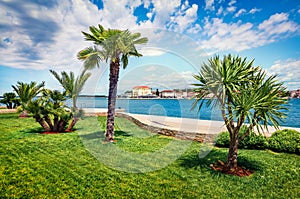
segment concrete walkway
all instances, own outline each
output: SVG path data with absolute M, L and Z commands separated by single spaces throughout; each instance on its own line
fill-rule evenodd
M 195 133 L 196 132 L 206 134 L 217 134 L 223 131 L 226 131 L 226 126 L 225 128 L 224 122 L 219 121 L 203 120 L 194 119 L 186 118 L 168 117 L 164 116 L 146 115 L 138 114 L 133 114 L 125 113 L 132 117 L 147 125 L 153 126 L 155 127 L 168 129 L 181 132 Z
M 203 120 L 194 119 L 186 118 L 182 118 L 162 116 L 149 115 L 137 114 L 126 113 L 124 109 L 116 109 L 116 113 L 117 112 L 127 115 L 137 120 L 146 125 L 151 126 L 158 128 L 167 129 L 174 131 L 183 132 L 193 133 L 210 134 L 219 134 L 220 132 L 227 131 L 223 121 Z M 107 113 L 107 109 L 99 108 L 87 108 L 83 110 L 89 115 L 103 115 Z M 269 126 L 268 130 L 264 129 L 263 131 L 266 136 L 269 136 L 277 130 L 273 126 Z M 284 126 L 279 129 L 294 129 L 300 132 L 300 128 L 286 127 Z

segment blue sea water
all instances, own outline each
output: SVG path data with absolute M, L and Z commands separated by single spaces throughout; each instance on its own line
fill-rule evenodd
M 197 107 L 195 110 L 191 110 L 192 105 L 195 100 L 183 99 L 117 99 L 116 109 L 125 109 L 126 112 L 137 114 L 155 115 L 164 116 L 175 117 L 190 118 L 206 120 L 217 120 L 222 121 L 221 113 L 219 109 L 215 108 L 213 109 L 209 108 L 204 105 L 198 113 Z M 283 126 L 287 126 L 300 128 L 300 99 L 290 99 L 288 105 L 289 109 L 288 116 L 283 123 L 280 124 Z M 78 100 L 78 107 L 87 108 L 107 108 L 107 99 L 103 98 L 91 97 L 80 97 Z

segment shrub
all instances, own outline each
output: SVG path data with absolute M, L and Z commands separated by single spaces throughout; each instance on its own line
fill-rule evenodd
M 216 139 L 216 143 L 215 145 L 219 147 L 229 147 L 230 139 L 229 133 L 227 130 L 226 132 L 222 132 L 218 135 Z
M 274 133 L 272 135 L 269 139 L 269 148 L 272 150 L 279 152 L 284 152 L 300 154 L 300 134 L 298 131 L 289 129 L 283 129 L 285 130 L 281 130 L 277 131 Z
M 250 149 L 267 149 L 269 144 L 268 141 L 268 140 L 265 136 L 258 134 L 257 134 L 252 131 L 250 134 L 241 141 L 240 146 L 241 148 Z
M 243 139 L 239 144 L 239 148 L 250 149 L 264 149 L 268 148 L 268 141 L 266 137 L 262 135 L 255 134 L 254 132 L 251 132 L 248 136 Z M 219 134 L 216 140 L 216 146 L 221 147 L 229 147 L 230 140 L 229 133 L 228 131 Z M 239 136 L 241 136 L 246 132 L 247 128 L 248 127 L 244 126 L 240 129 Z

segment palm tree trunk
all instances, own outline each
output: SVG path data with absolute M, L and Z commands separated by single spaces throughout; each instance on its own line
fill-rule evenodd
M 44 118 L 49 127 L 50 127 L 51 131 L 53 131 L 53 125 L 51 120 L 49 116 L 47 114 Z
M 56 116 L 54 116 L 53 125 L 53 131 L 56 132 L 58 131 L 59 123 L 59 118 Z
M 73 96 L 72 98 L 73 102 L 73 106 L 74 112 L 77 108 L 77 105 L 76 104 L 77 98 Z
M 106 141 L 109 142 L 113 142 L 114 140 L 114 126 L 115 110 L 116 100 L 117 90 L 117 86 L 119 75 L 120 61 L 118 57 L 115 61 L 111 61 L 110 66 L 110 71 L 109 86 L 108 105 L 107 121 L 106 130 Z
M 58 130 L 56 131 L 60 132 L 64 132 L 64 129 L 66 125 L 66 122 L 62 119 L 60 119 L 58 123 Z
M 226 173 L 230 172 L 230 173 L 234 172 L 237 168 L 237 164 L 238 148 L 239 141 L 238 136 L 238 130 L 237 132 L 236 128 L 230 136 L 230 145 L 228 154 L 227 159 L 226 166 L 225 164 L 224 172 Z
M 51 129 L 50 128 L 45 121 L 45 120 L 38 115 L 39 116 L 34 116 L 36 120 L 41 126 L 44 130 L 44 131 L 49 132 L 51 132 Z
M 66 132 L 70 132 L 74 129 L 73 128 L 78 120 L 78 118 L 77 117 L 73 117 L 71 122 L 66 130 Z

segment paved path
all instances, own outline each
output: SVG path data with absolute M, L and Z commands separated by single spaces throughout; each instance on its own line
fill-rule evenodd
M 195 132 L 199 133 L 208 134 L 217 134 L 223 131 L 227 130 L 224 124 L 224 122 L 220 121 L 206 120 L 202 120 L 186 118 L 182 118 L 162 116 L 149 115 L 135 114 L 125 113 L 123 109 L 118 110 L 117 108 L 116 112 L 122 112 L 138 120 L 142 123 L 155 127 L 168 129 L 178 131 L 195 133 Z M 84 109 L 86 113 L 103 114 L 107 113 L 107 109 L 99 108 L 87 108 L 89 109 Z M 264 132 L 268 137 L 277 130 L 273 127 L 269 125 L 268 131 L 264 128 Z M 280 127 L 280 129 L 294 129 L 300 132 L 300 128 L 287 127 L 283 126 L 285 127 Z
M 224 122 L 219 121 L 203 120 L 185 118 L 169 117 L 163 116 L 147 115 L 135 114 L 127 114 L 130 116 L 136 119 L 145 124 L 156 127 L 160 128 L 164 128 L 177 131 L 193 133 L 197 132 L 205 134 L 217 134 L 223 131 L 226 131 L 226 127 L 224 126 Z

